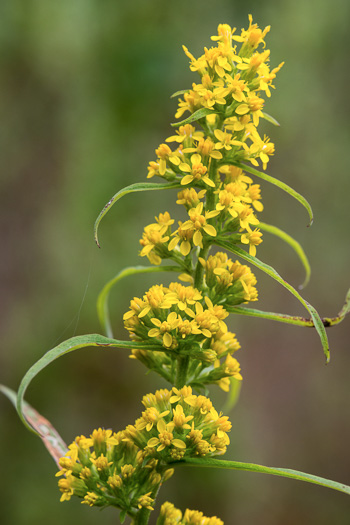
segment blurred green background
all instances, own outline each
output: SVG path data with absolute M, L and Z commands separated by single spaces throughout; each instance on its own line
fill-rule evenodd
M 72 335 L 99 332 L 94 303 L 103 284 L 125 266 L 143 263 L 137 256 L 142 229 L 160 212 L 168 210 L 175 214 L 174 193 L 131 195 L 122 200 L 105 219 L 100 229 L 101 251 L 93 244 L 92 225 L 101 208 L 118 189 L 130 183 L 145 180 L 147 162 L 154 159 L 154 149 L 170 134 L 176 103 L 169 95 L 197 81 L 180 46 L 184 44 L 197 56 L 207 46 L 219 23 L 247 28 L 249 12 L 261 27 L 272 24 L 267 40 L 272 66 L 286 62 L 276 81 L 277 89 L 265 107 L 281 124 L 280 128 L 264 125 L 277 149 L 268 171 L 308 197 L 315 213 L 315 224 L 307 229 L 307 212 L 282 191 L 262 182 L 265 210 L 262 218 L 293 234 L 307 250 L 313 270 L 311 282 L 303 294 L 325 316 L 335 315 L 342 305 L 349 282 L 349 206 L 350 179 L 348 175 L 349 131 L 349 31 L 350 3 L 346 0 L 229 1 L 93 0 L 2 0 L 0 4 L 1 154 L 1 328 L 0 381 L 16 390 L 24 371 L 47 350 Z M 332 355 L 330 365 L 326 367 L 318 338 L 314 331 L 261 320 L 230 316 L 230 329 L 236 332 L 243 348 L 237 356 L 243 368 L 244 382 L 239 403 L 230 416 L 233 422 L 232 443 L 226 458 L 302 470 L 350 484 L 349 419 L 350 320 L 329 330 Z M 124 350 L 88 349 L 71 354 L 51 365 L 33 382 L 26 399 L 52 422 L 67 442 L 100 426 L 119 430 L 139 416 L 141 395 L 166 385 L 128 357 Z M 227 524 L 349 524 L 350 500 L 343 494 L 299 482 L 249 473 L 181 469 L 164 487 L 159 498 L 159 505 L 167 498 L 182 509 L 189 507 L 220 516 Z M 55 475 L 56 468 L 39 439 L 27 432 L 6 399 L 0 398 L 1 477 L 0 490 L 1 524 L 30 525 L 36 523 L 117 523 L 116 510 L 107 508 L 102 515 L 74 500 L 61 505 Z M 304 280 L 301 266 L 289 247 L 266 233 L 258 257 L 275 267 L 295 287 Z M 132 296 L 141 294 L 155 280 L 141 276 L 121 283 L 112 295 L 113 320 L 116 338 L 127 338 L 121 320 Z M 259 272 L 260 309 L 305 315 L 294 298 Z M 219 407 L 224 401 L 224 396 L 212 389 L 212 396 Z

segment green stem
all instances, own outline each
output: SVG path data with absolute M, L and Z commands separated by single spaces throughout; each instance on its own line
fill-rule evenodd
M 175 382 L 174 386 L 177 388 L 181 388 L 186 385 L 187 381 L 187 375 L 189 363 L 189 356 L 179 356 L 178 359 L 177 364 L 177 368 Z
M 203 282 L 204 268 L 201 263 L 198 261 L 197 262 L 194 279 L 194 288 L 196 288 L 200 290 L 203 286 Z M 204 245 L 199 254 L 199 258 L 200 257 L 206 260 L 210 248 L 210 244 L 204 244 Z
M 146 508 L 142 508 L 136 515 L 132 523 L 132 525 L 147 525 L 149 521 L 151 512 L 152 511 Z

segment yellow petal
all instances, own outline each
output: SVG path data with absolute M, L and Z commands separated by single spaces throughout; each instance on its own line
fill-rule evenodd
M 197 230 L 194 235 L 193 238 L 193 242 L 195 246 L 200 246 L 202 249 L 202 235 L 200 231 L 198 230 Z
M 215 237 L 217 234 L 216 230 L 213 225 L 207 224 L 203 227 L 203 230 L 209 235 Z
M 183 256 L 187 256 L 190 253 L 191 249 L 191 245 L 189 241 L 183 241 L 180 246 L 180 251 Z
M 182 449 L 186 449 L 186 443 L 179 439 L 173 439 L 172 441 L 172 445 L 173 445 L 178 448 Z
M 169 333 L 165 333 L 163 336 L 163 345 L 166 347 L 170 347 L 172 343 L 172 337 Z

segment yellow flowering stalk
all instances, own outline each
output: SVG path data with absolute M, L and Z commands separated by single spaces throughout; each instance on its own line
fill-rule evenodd
M 259 215 L 263 210 L 260 187 L 255 178 L 263 179 L 286 191 L 306 208 L 312 222 L 312 210 L 304 197 L 282 182 L 255 168 L 261 166 L 264 171 L 276 149 L 269 138 L 258 131 L 261 119 L 276 123 L 264 110 L 265 98 L 270 97 L 276 75 L 284 63 L 270 69 L 270 51 L 266 49 L 265 38 L 270 28 L 260 29 L 249 15 L 249 27 L 238 32 L 226 24 L 220 24 L 213 45 L 196 58 L 184 47 L 191 69 L 198 77 L 191 88 L 174 94 L 178 99 L 176 118 L 187 117 L 173 125 L 177 130 L 155 149 L 156 158 L 149 163 L 147 179 L 157 178 L 163 181 L 133 184 L 119 191 L 102 210 L 95 224 L 95 240 L 99 246 L 97 233 L 100 222 L 109 209 L 123 196 L 131 192 L 177 189 L 177 203 L 184 215 L 177 222 L 165 210 L 143 229 L 140 256 L 149 260 L 152 266 L 137 266 L 124 269 L 103 288 L 98 300 L 98 314 L 106 336 L 95 334 L 73 337 L 48 352 L 25 374 L 17 395 L 17 410 L 24 424 L 39 434 L 55 459 L 59 458 L 61 501 L 67 501 L 74 495 L 90 506 L 114 506 L 121 510 L 121 522 L 127 514 L 135 525 L 147 525 L 160 486 L 179 465 L 215 467 L 254 471 L 295 478 L 325 486 L 350 494 L 350 487 L 328 480 L 300 472 L 218 459 L 227 449 L 231 424 L 228 417 L 217 411 L 208 397 L 208 385 L 215 384 L 227 393 L 242 380 L 240 365 L 233 354 L 241 347 L 234 333 L 229 331 L 226 322 L 229 313 L 260 317 L 302 326 L 313 326 L 319 334 L 327 361 L 329 352 L 325 327 L 339 323 L 350 310 L 350 297 L 337 317 L 321 319 L 315 309 L 270 266 L 255 258 L 264 231 L 279 236 L 293 247 L 309 275 L 309 263 L 300 245 L 286 233 L 261 221 Z M 145 409 L 136 421 L 117 433 L 102 429 L 94 430 L 88 438 L 80 436 L 67 448 L 49 423 L 24 402 L 25 391 L 35 375 L 55 359 L 67 353 L 86 346 L 127 348 L 130 355 L 167 381 L 171 387 L 144 396 L 142 400 Z M 108 309 L 108 297 L 112 288 L 120 279 L 141 273 L 155 273 L 172 272 L 178 274 L 180 282 L 173 280 L 169 285 L 155 284 L 141 297 L 134 297 L 123 319 L 130 341 L 114 339 Z M 281 284 L 299 300 L 309 313 L 310 319 L 256 310 L 245 305 L 258 300 L 257 281 L 250 267 L 238 261 L 237 257 L 261 270 Z M 157 525 L 222 525 L 218 517 L 207 518 L 199 511 L 186 510 L 184 515 L 170 503 L 163 503 Z M 4 386 L 0 388 L 14 403 L 16 395 Z M 233 255 L 232 260 L 223 249 Z

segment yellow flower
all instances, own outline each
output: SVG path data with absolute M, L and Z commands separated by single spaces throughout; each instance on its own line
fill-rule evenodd
M 184 441 L 181 440 L 174 437 L 172 432 L 175 426 L 174 422 L 165 423 L 163 419 L 158 421 L 157 425 L 157 429 L 159 433 L 157 439 L 156 437 L 152 438 L 147 442 L 147 446 L 151 448 L 157 447 L 157 451 L 159 452 L 163 450 L 168 446 L 172 445 L 177 448 L 182 449 L 186 449 L 186 445 Z
M 180 125 L 179 130 L 176 131 L 177 135 L 175 135 L 171 136 L 166 139 L 166 142 L 176 142 L 181 143 L 190 141 L 192 143 L 193 140 L 199 140 L 204 137 L 204 133 L 200 131 L 199 131 L 193 126 L 189 124 L 185 124 L 187 125 L 181 126 Z
M 250 52 L 254 49 L 261 43 L 265 46 L 264 38 L 270 30 L 270 26 L 267 26 L 262 32 L 259 28 L 257 24 L 253 24 L 252 15 L 249 15 L 249 25 L 248 30 L 242 29 L 240 36 L 233 35 L 233 40 L 244 43 L 241 50 L 241 55 L 245 52 Z
M 256 254 L 256 246 L 260 244 L 262 241 L 261 236 L 262 238 L 262 234 L 258 229 L 254 229 L 256 230 L 250 232 L 244 233 L 241 237 L 241 242 L 244 244 L 249 244 L 249 254 L 253 256 L 257 255 Z
M 167 160 L 176 165 L 177 165 L 181 162 L 180 161 L 179 157 L 174 154 L 167 144 L 161 144 L 155 151 L 159 158 L 159 173 L 162 177 L 165 174 L 167 165 Z
M 201 231 L 202 230 L 208 235 L 214 237 L 217 235 L 216 229 L 211 225 L 207 223 L 207 220 L 212 218 L 216 216 L 220 213 L 218 210 L 209 211 L 202 215 L 203 207 L 203 203 L 199 203 L 195 208 L 193 208 L 188 212 L 190 219 L 182 225 L 182 230 L 188 230 L 194 232 L 193 238 L 193 242 L 195 246 L 203 247 L 202 240 L 203 237 Z
M 215 131 L 214 129 L 214 134 L 218 141 L 215 145 L 216 149 L 220 149 L 224 148 L 228 151 L 232 150 L 232 146 L 243 146 L 243 142 L 234 139 L 232 135 L 226 131 L 224 131 L 216 129 Z
M 191 242 L 194 232 L 188 229 L 183 229 L 183 225 L 181 221 L 178 222 L 179 226 L 177 230 L 172 234 L 173 238 L 169 243 L 168 248 L 169 251 L 173 251 L 181 240 L 180 249 L 181 254 L 185 257 L 190 253 L 192 247 Z
M 163 345 L 168 348 L 172 346 L 174 341 L 176 342 L 170 332 L 176 329 L 180 321 L 180 320 L 175 312 L 171 312 L 168 316 L 166 321 L 161 322 L 158 318 L 152 318 L 151 321 L 157 328 L 152 328 L 148 333 L 148 337 L 158 337 L 162 336 Z
M 190 159 L 190 163 L 186 162 L 179 163 L 179 169 L 183 172 L 190 173 L 184 176 L 181 181 L 181 185 L 185 185 L 195 182 L 202 181 L 209 186 L 215 187 L 214 182 L 207 176 L 208 168 L 202 164 L 202 157 L 198 154 L 193 154 Z

